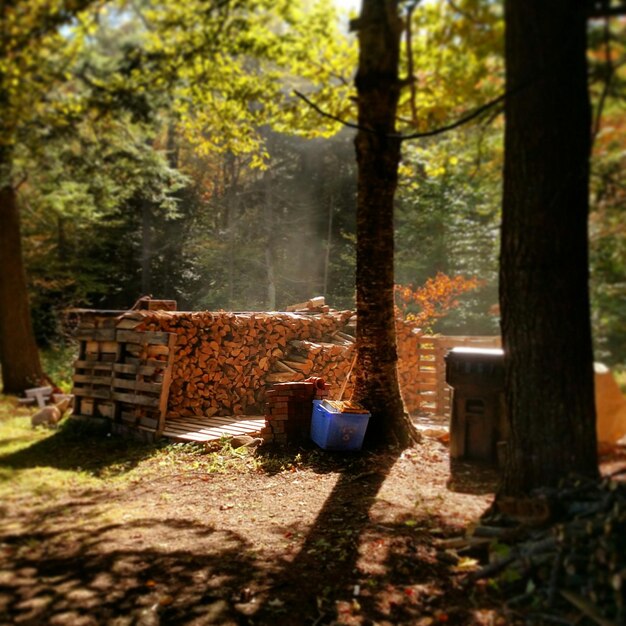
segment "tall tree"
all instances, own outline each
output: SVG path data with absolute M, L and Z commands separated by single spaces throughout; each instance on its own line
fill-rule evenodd
M 503 494 L 523 494 L 538 486 L 553 485 L 572 471 L 595 477 L 597 473 L 594 396 L 588 282 L 588 195 L 591 122 L 587 83 L 586 36 L 586 3 L 582 0 L 509 0 L 505 1 L 507 87 L 512 94 L 506 102 L 505 156 L 500 278 L 500 296 L 505 357 L 505 393 L 512 433 L 502 489 Z
M 357 258 L 356 281 L 357 335 L 356 381 L 354 397 L 371 411 L 371 419 L 368 428 L 368 441 L 384 442 L 395 439 L 407 443 L 410 431 L 407 424 L 397 376 L 397 355 L 395 339 L 394 291 L 394 197 L 397 181 L 401 142 L 396 133 L 396 119 L 401 83 L 398 75 L 402 21 L 398 16 L 398 0 L 364 0 L 358 21 L 359 63 L 356 78 L 359 129 L 355 141 L 358 170 L 357 199 Z
M 43 374 L 30 316 L 26 278 L 22 256 L 20 232 L 20 220 L 16 189 L 19 182 L 19 172 L 14 171 L 15 149 L 20 140 L 20 134 L 39 112 L 46 93 L 54 79 L 47 71 L 50 57 L 54 57 L 60 41 L 55 38 L 61 25 L 67 22 L 78 12 L 90 4 L 94 0 L 79 0 L 64 2 L 49 0 L 26 7 L 24 3 L 0 2 L 0 139 L 0 352 L 4 393 L 15 393 L 40 382 Z

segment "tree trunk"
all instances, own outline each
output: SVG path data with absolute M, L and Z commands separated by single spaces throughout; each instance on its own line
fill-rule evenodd
M 327 238 L 324 253 L 323 282 L 322 294 L 326 299 L 328 296 L 328 288 L 329 272 L 331 256 L 332 243 L 333 225 L 334 203 L 334 198 L 331 193 L 328 199 Z
M 7 183 L 0 187 L 0 355 L 2 366 L 2 378 L 4 394 L 17 394 L 30 387 L 36 386 L 41 383 L 43 375 L 32 325 L 28 300 L 26 279 L 22 254 L 18 205 L 15 189 Z
M 356 270 L 357 340 L 356 384 L 353 398 L 372 412 L 365 444 L 370 445 L 396 441 L 406 445 L 410 436 L 410 428 L 406 419 L 398 382 L 394 305 L 394 226 L 393 221 L 394 199 L 400 155 L 400 140 L 394 137 L 396 112 L 400 90 L 398 74 L 399 53 L 402 24 L 398 14 L 397 0 L 363 0 L 361 14 L 357 24 L 360 50 L 356 83 L 358 98 L 359 129 L 355 141 L 358 169 L 357 208 L 357 266 Z
M 154 251 L 153 250 L 153 217 L 151 203 L 147 198 L 141 198 L 140 203 L 142 230 L 141 243 L 141 295 L 152 295 L 152 263 Z
M 554 485 L 572 471 L 596 477 L 597 467 L 591 332 L 588 287 L 588 190 L 591 120 L 587 84 L 585 3 L 579 0 L 506 0 L 506 54 L 508 90 L 523 87 L 506 100 L 505 160 L 500 282 L 503 345 L 505 350 L 505 392 L 511 431 L 508 456 L 501 493 L 510 495 L 523 494 L 539 486 Z
M 263 209 L 265 234 L 265 251 L 264 251 L 266 270 L 266 310 L 271 311 L 276 310 L 276 284 L 275 261 L 274 249 L 275 243 L 275 237 L 274 218 L 271 193 L 271 181 L 268 174 L 264 178 L 264 205 Z

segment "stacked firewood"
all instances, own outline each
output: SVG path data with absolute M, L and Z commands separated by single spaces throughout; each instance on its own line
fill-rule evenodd
M 325 377 L 331 386 L 337 388 L 342 385 L 350 369 L 349 355 L 354 349 L 354 338 L 345 332 L 350 330 L 349 323 L 354 314 L 348 311 L 317 314 L 299 313 L 229 313 L 154 311 L 132 311 L 119 320 L 121 325 L 133 325 L 136 330 L 172 332 L 177 334 L 177 348 L 173 368 L 168 407 L 168 414 L 172 416 L 249 414 L 261 412 L 265 401 L 267 388 L 277 382 L 300 381 L 312 375 Z
M 356 315 L 350 311 L 335 311 L 328 308 L 320 297 L 293 306 L 294 312 L 274 313 L 180 312 L 166 308 L 157 310 L 143 305 L 120 315 L 106 317 L 111 333 L 130 331 L 152 331 L 176 334 L 176 350 L 172 369 L 167 412 L 170 416 L 262 414 L 267 390 L 276 383 L 301 381 L 311 376 L 323 377 L 329 386 L 331 398 L 350 400 L 356 375 Z M 412 412 L 419 410 L 419 399 L 415 384 L 420 334 L 408 324 L 398 321 L 397 328 L 400 382 L 407 409 Z M 93 333 L 101 332 L 93 323 L 88 312 L 81 312 L 81 326 Z
M 398 358 L 398 379 L 406 410 L 410 413 L 418 412 L 421 408 L 421 398 L 417 384 L 420 374 L 420 344 L 423 339 L 422 331 L 409 322 L 396 319 L 396 338 Z
M 547 616 L 557 614 L 569 616 L 567 621 L 557 623 L 576 623 L 582 617 L 605 626 L 626 625 L 626 483 L 607 478 L 601 482 L 580 479 L 559 489 L 546 489 L 536 492 L 531 499 L 502 501 L 498 509 L 507 513 L 507 518 L 524 519 L 525 525 L 516 529 L 502 528 L 496 545 L 499 555 L 472 576 L 473 580 L 484 579 L 497 579 L 501 586 L 514 585 L 520 592 L 510 604 L 511 611 L 538 611 Z M 479 527 L 477 534 L 497 536 L 494 527 L 489 534 Z M 542 523 L 541 528 L 533 527 L 533 523 Z

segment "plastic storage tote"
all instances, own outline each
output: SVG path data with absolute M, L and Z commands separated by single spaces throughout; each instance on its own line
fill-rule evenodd
M 345 413 L 334 411 L 323 404 L 323 400 L 313 400 L 313 408 L 311 426 L 311 439 L 324 450 L 341 451 L 352 451 L 361 449 L 368 422 L 370 417 L 370 413 Z

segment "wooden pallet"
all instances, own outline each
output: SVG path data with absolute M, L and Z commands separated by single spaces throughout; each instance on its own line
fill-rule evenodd
M 244 434 L 251 435 L 260 433 L 265 424 L 265 418 L 261 416 L 214 416 L 209 418 L 204 416 L 166 418 L 164 428 L 161 435 L 177 442 L 206 442 L 218 440 L 224 437 L 231 437 Z
M 76 398 L 75 415 L 98 418 L 102 417 L 131 426 L 141 426 L 148 429 L 162 430 L 167 410 L 167 404 L 177 337 L 174 333 L 156 332 L 140 332 L 124 329 L 120 330 L 112 327 L 83 329 L 76 334 L 79 341 L 79 357 L 75 364 L 73 392 Z
M 451 416 L 451 389 L 446 382 L 446 374 L 445 357 L 449 350 L 455 347 L 499 348 L 501 344 L 500 337 L 494 336 L 423 336 L 420 340 L 420 345 L 418 351 L 418 361 L 413 383 L 417 394 L 419 398 L 420 412 L 438 416 Z

